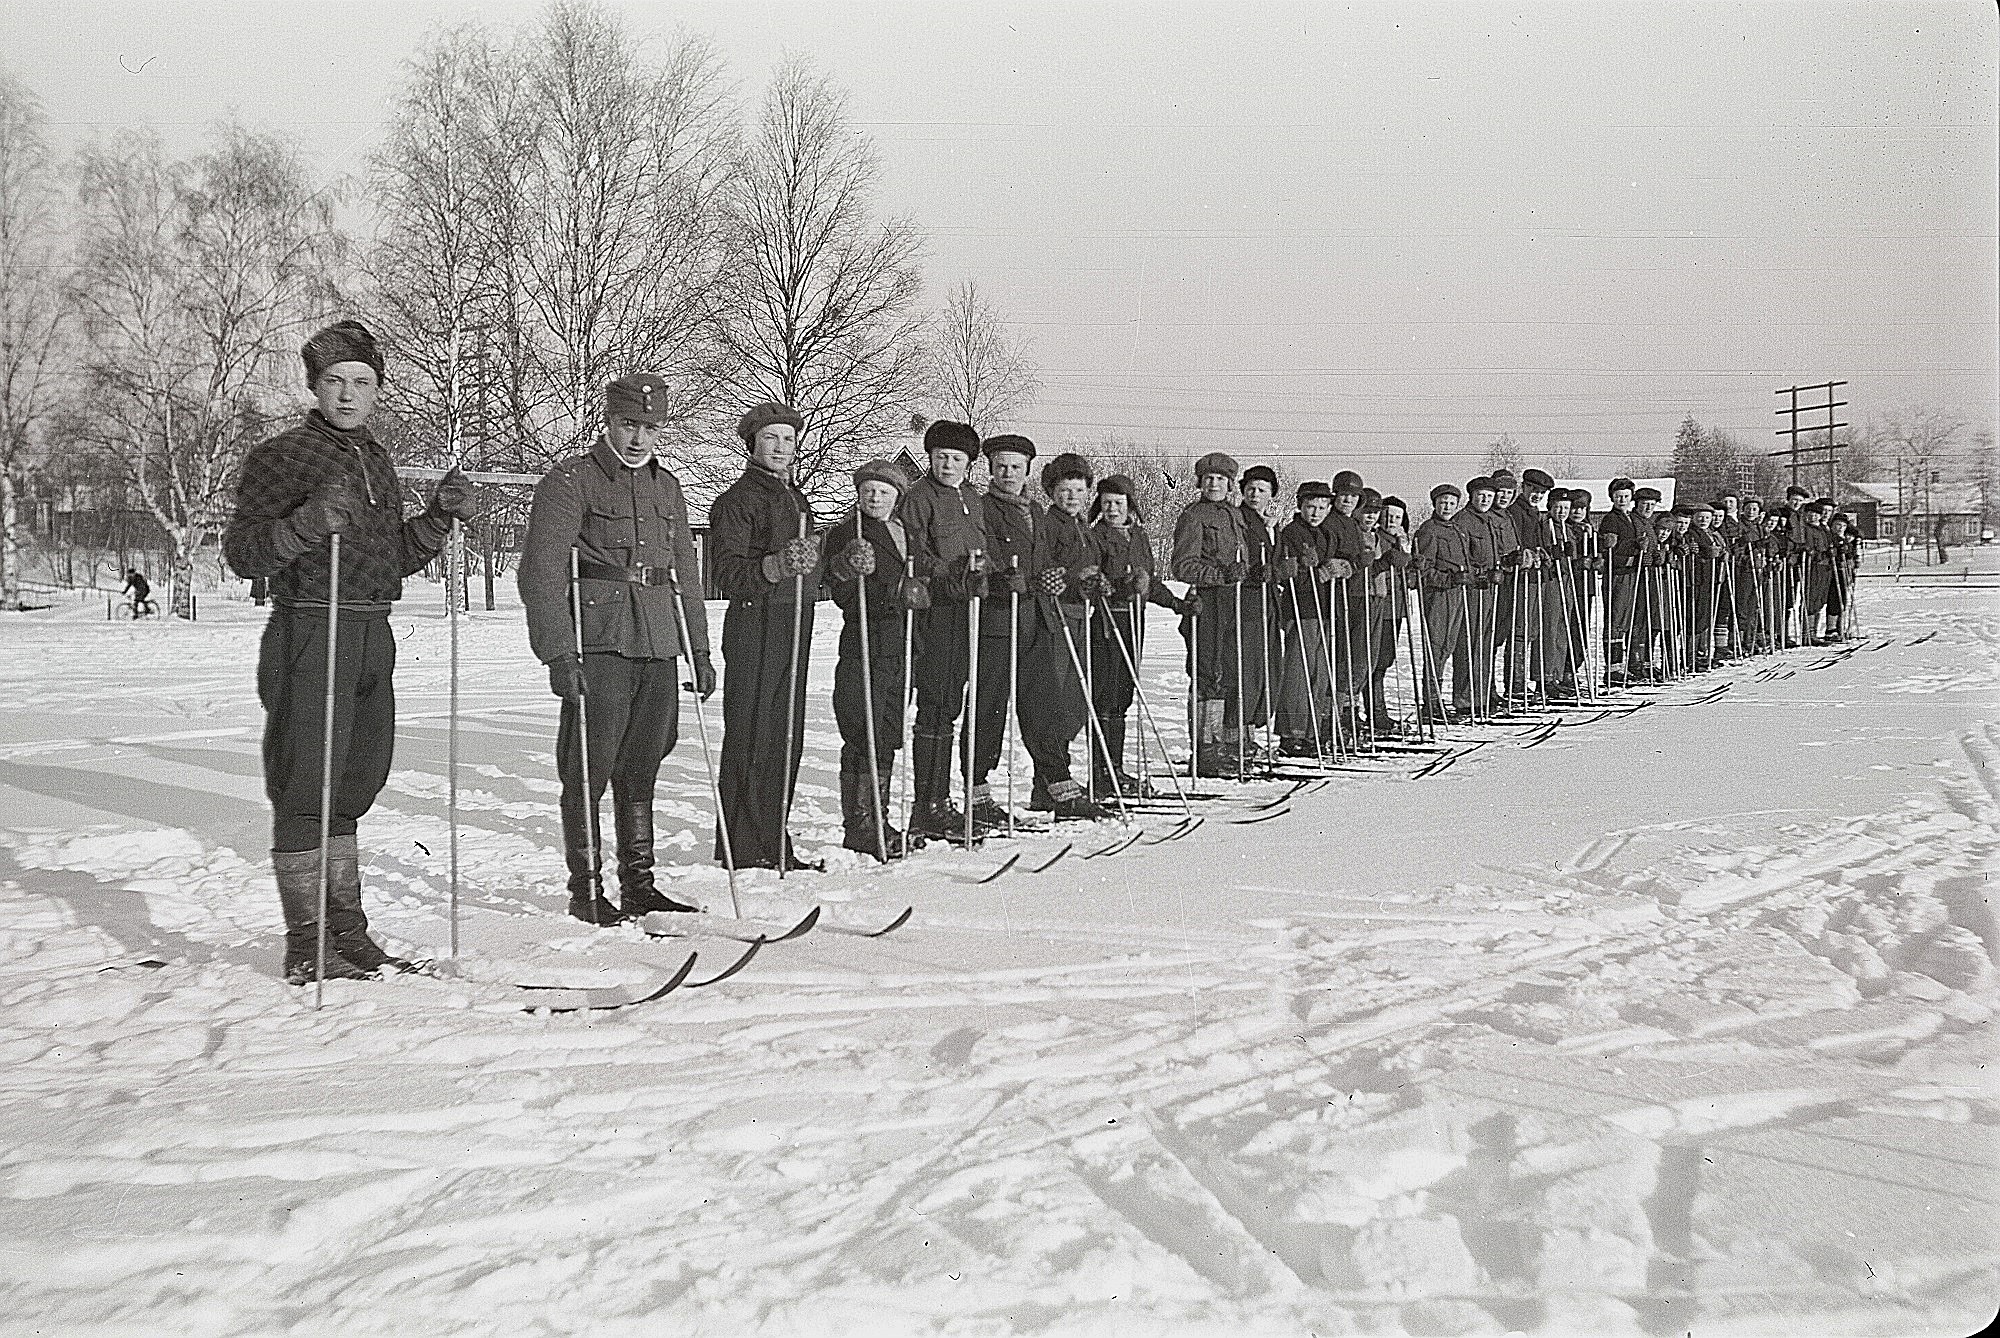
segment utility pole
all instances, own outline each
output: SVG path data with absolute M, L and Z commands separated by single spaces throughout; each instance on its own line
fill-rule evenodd
M 1775 434 L 1789 438 L 1790 449 L 1766 453 L 1771 456 L 1786 456 L 1790 462 L 1791 484 L 1799 485 L 1801 467 L 1819 464 L 1821 460 L 1804 461 L 1800 457 L 1819 451 L 1825 451 L 1824 463 L 1828 469 L 1828 497 L 1834 497 L 1837 491 L 1837 469 L 1836 452 L 1846 447 L 1834 442 L 1835 429 L 1850 425 L 1836 420 L 1835 410 L 1849 402 L 1834 399 L 1834 390 L 1848 384 L 1845 380 L 1815 385 L 1786 387 L 1773 393 L 1790 397 L 1788 406 L 1776 411 L 1777 416 L 1789 416 L 1789 426 L 1777 430 Z M 1825 443 L 1799 445 L 1800 434 L 1825 432 Z M 1802 413 L 1822 413 L 1827 418 L 1823 424 L 1802 425 L 1799 420 Z M 1824 391 L 1825 403 L 1800 404 L 1799 395 Z

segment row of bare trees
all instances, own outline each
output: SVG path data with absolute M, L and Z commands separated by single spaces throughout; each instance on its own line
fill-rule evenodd
M 401 461 L 536 473 L 594 439 L 603 383 L 636 370 L 662 372 L 676 401 L 675 457 L 699 501 L 741 468 L 730 428 L 744 407 L 771 398 L 794 404 L 807 420 L 798 473 L 807 492 L 831 502 L 856 459 L 901 445 L 914 421 L 948 415 L 996 431 L 1031 402 L 1038 384 L 1022 350 L 973 283 L 959 285 L 940 314 L 923 309 L 922 236 L 913 222 L 878 215 L 878 162 L 835 84 L 796 57 L 776 70 L 751 118 L 712 43 L 687 33 L 649 45 L 588 0 L 554 0 L 531 22 L 514 28 L 460 27 L 437 32 L 408 62 L 386 135 L 363 181 L 321 181 L 283 139 L 233 122 L 218 127 L 201 153 L 176 159 L 150 134 L 125 131 L 59 159 L 33 94 L 0 71 L 0 593 L 0 606 L 20 605 L 19 495 L 41 459 L 60 449 L 72 481 L 82 452 L 101 493 L 152 517 L 164 537 L 177 590 L 226 517 L 243 451 L 303 407 L 297 348 L 312 327 L 338 314 L 359 314 L 385 339 L 391 363 L 382 433 Z M 359 242 L 337 224 L 340 203 L 364 205 L 372 227 Z

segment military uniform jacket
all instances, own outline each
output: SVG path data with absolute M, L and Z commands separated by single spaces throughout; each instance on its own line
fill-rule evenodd
M 1332 535 L 1329 530 L 1332 514 L 1317 527 L 1298 515 L 1281 530 L 1279 540 L 1280 554 L 1297 560 L 1301 573 L 1290 582 L 1280 610 L 1281 616 L 1313 621 L 1322 620 L 1331 604 L 1331 583 L 1322 577 L 1327 562 L 1334 556 Z
M 1413 535 L 1414 548 L 1420 583 L 1425 589 L 1442 590 L 1461 583 L 1472 569 L 1464 532 L 1456 524 L 1432 516 L 1417 527 Z
M 1002 575 L 1016 570 L 1028 581 L 1024 601 L 1034 592 L 1035 535 L 1044 508 L 1024 495 L 1008 498 L 989 489 L 980 502 L 986 546 L 992 568 L 988 586 L 992 595 L 981 604 L 981 634 L 1006 637 L 1014 612 L 1001 584 Z
M 629 570 L 638 580 L 584 576 L 577 582 L 585 652 L 668 660 L 680 655 L 680 605 L 662 573 L 670 567 L 686 595 L 689 642 L 697 658 L 707 658 L 709 647 L 702 583 L 682 492 L 675 476 L 656 459 L 635 469 L 623 465 L 602 437 L 588 452 L 558 463 L 536 486 L 518 576 L 532 651 L 544 664 L 577 651 L 570 599 L 570 552 L 574 545 L 580 565 Z
M 401 508 L 401 486 L 387 453 L 365 426 L 348 432 L 335 428 L 314 408 L 302 423 L 252 448 L 242 466 L 235 510 L 224 533 L 223 550 L 231 569 L 244 578 L 269 577 L 272 596 L 280 606 L 325 605 L 329 591 L 330 549 L 324 542 L 287 557 L 274 531 L 319 488 L 345 478 L 365 504 L 362 513 L 341 538 L 341 606 L 384 609 L 401 595 L 402 579 L 436 557 L 449 533 L 449 518 L 427 513 L 405 520 Z
M 1172 576 L 1194 586 L 1221 586 L 1226 584 L 1224 565 L 1235 560 L 1247 560 L 1247 545 L 1241 508 L 1226 501 L 1212 502 L 1199 499 L 1184 509 L 1175 525 L 1172 564 Z
M 898 506 L 898 516 L 903 520 L 913 562 L 913 575 L 928 582 L 932 605 L 968 602 L 968 593 L 955 574 L 962 559 L 975 550 L 988 551 L 989 544 L 984 525 L 984 504 L 981 495 L 968 481 L 952 489 L 927 476 L 914 482 L 905 492 Z

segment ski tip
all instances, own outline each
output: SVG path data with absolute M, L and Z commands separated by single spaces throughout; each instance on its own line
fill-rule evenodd
M 1252 825 L 1267 822 L 1291 813 L 1290 807 L 1286 807 L 1252 817 L 1232 820 L 1232 825 Z
M 1039 865 L 1033 867 L 1029 871 L 1037 874 L 1045 872 L 1060 861 L 1074 849 L 1074 842 L 1065 845 L 1046 861 Z
M 914 911 L 914 905 L 904 907 L 902 912 L 886 925 L 867 934 L 866 937 L 879 937 L 893 932 L 904 926 L 912 918 Z
M 974 878 L 963 878 L 958 881 L 974 885 L 984 885 L 992 883 L 1015 867 L 1019 862 L 1021 857 L 1018 853 L 1011 856 L 1001 864 L 985 875 Z
M 702 988 L 722 982 L 742 970 L 761 950 L 767 941 L 762 939 L 753 939 L 749 943 L 745 951 L 732 963 L 717 974 L 701 981 L 685 980 L 685 988 Z

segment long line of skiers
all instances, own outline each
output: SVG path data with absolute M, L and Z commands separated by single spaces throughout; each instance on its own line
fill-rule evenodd
M 1607 513 L 1537 469 L 1435 487 L 1424 523 L 1351 472 L 1300 484 L 1286 507 L 1273 469 L 1210 452 L 1194 465 L 1200 494 L 1174 521 L 1169 570 L 1159 573 L 1135 482 L 1066 452 L 1042 463 L 1031 439 L 939 420 L 925 430 L 922 478 L 880 459 L 854 470 L 852 506 L 824 523 L 791 478 L 803 419 L 781 403 L 753 406 L 737 425 L 746 467 L 710 507 L 708 559 L 726 607 L 719 686 L 681 484 L 660 457 L 671 397 L 661 377 L 637 374 L 606 386 L 603 436 L 537 485 L 518 576 L 531 646 L 562 702 L 556 752 L 570 915 L 594 924 L 697 908 L 662 891 L 655 876 L 654 795 L 660 764 L 679 739 L 681 689 L 690 689 L 717 815 L 714 856 L 730 869 L 811 870 L 790 842 L 816 606 L 828 598 L 843 614 L 833 681 L 844 846 L 886 861 L 929 839 L 967 843 L 1017 827 L 1015 757 L 1030 759 L 1026 809 L 1055 821 L 1103 819 L 1152 795 L 1154 773 L 1230 779 L 1319 764 L 1456 721 L 1480 722 L 1851 630 L 1856 543 L 1845 519 L 1798 489 L 1773 508 L 1730 495 L 1653 515 L 1660 494 L 1614 479 Z M 371 939 L 361 906 L 356 826 L 387 779 L 394 735 L 392 601 L 479 508 L 478 488 L 458 469 L 440 479 L 423 514 L 404 518 L 392 462 L 367 428 L 384 371 L 380 349 L 357 322 L 318 332 L 302 350 L 316 409 L 247 457 L 224 551 L 239 576 L 269 578 L 274 601 L 258 667 L 276 877 L 287 922 L 286 977 L 299 982 L 407 967 Z M 1144 689 L 1148 605 L 1178 614 L 1189 683 L 1186 702 L 1153 700 Z M 606 897 L 599 810 L 610 788 L 619 901 Z M 721 686 L 721 742 L 713 754 L 702 702 Z M 986 488 L 969 480 L 983 455 Z

